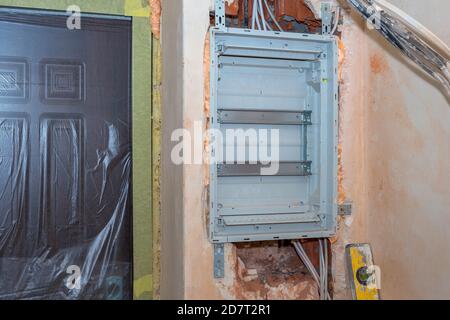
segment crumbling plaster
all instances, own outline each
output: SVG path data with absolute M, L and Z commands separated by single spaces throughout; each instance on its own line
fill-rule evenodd
M 163 169 L 162 184 L 163 203 L 162 214 L 162 265 L 161 298 L 179 297 L 173 289 L 178 288 L 183 290 L 183 297 L 188 299 L 281 298 L 313 299 L 318 297 L 315 285 L 306 274 L 302 283 L 293 281 L 271 287 L 253 289 L 241 279 L 250 280 L 253 269 L 249 266 L 244 266 L 250 270 L 250 277 L 242 273 L 242 261 L 234 245 L 226 245 L 226 277 L 222 280 L 214 280 L 213 275 L 213 251 L 207 235 L 205 209 L 207 203 L 204 188 L 204 167 L 200 165 L 184 165 L 181 172 L 180 168 L 173 168 Z M 162 34 L 163 56 L 163 128 L 163 163 L 167 163 L 170 152 L 170 131 L 175 123 L 167 123 L 167 117 L 180 117 L 173 112 L 182 112 L 182 126 L 193 133 L 195 121 L 206 121 L 204 109 L 205 92 L 204 88 L 205 78 L 203 63 L 205 43 L 209 25 L 209 0 L 198 0 L 195 6 L 191 6 L 188 0 L 181 0 L 177 6 L 167 4 L 163 1 L 163 22 Z M 364 97 L 360 93 L 363 89 L 364 32 L 349 22 L 344 28 L 344 42 L 346 57 L 343 66 L 343 85 L 341 101 L 342 139 L 343 167 L 344 177 L 343 182 L 347 199 L 354 202 L 354 216 L 340 222 L 339 231 L 333 246 L 338 255 L 335 259 L 334 272 L 336 297 L 348 298 L 345 282 L 345 272 L 343 260 L 343 246 L 351 240 L 366 241 L 364 223 L 365 189 L 362 185 L 364 166 L 364 143 L 363 139 L 364 111 Z M 167 10 L 181 11 L 175 26 L 167 19 L 174 14 L 165 12 Z M 178 188 L 182 188 L 182 206 L 175 206 L 173 201 L 180 201 L 174 193 Z M 262 253 L 274 250 L 274 254 L 283 255 L 285 249 L 278 249 L 267 246 Z M 174 52 L 175 41 L 182 41 L 182 53 Z M 182 274 L 177 274 L 175 279 L 171 279 L 170 274 L 176 270 L 183 270 Z M 173 200 L 164 195 L 164 190 L 168 190 L 172 187 L 176 188 L 170 191 Z M 178 233 L 180 229 L 176 230 L 178 223 L 182 223 L 182 234 Z M 352 79 L 348 73 L 361 75 L 356 79 Z M 176 226 L 169 226 L 176 219 Z M 163 250 L 167 245 L 172 251 Z M 302 292 L 292 293 L 296 288 Z M 173 74 L 175 70 L 182 73 Z M 170 31 L 164 34 L 167 27 Z M 176 244 L 180 247 L 173 250 Z M 350 225 L 358 227 L 350 229 Z M 180 105 L 173 105 L 176 101 Z
M 449 234 L 450 218 L 450 105 L 437 85 L 413 65 L 395 49 L 375 33 L 370 33 L 368 44 L 370 56 L 369 73 L 370 92 L 367 107 L 367 157 L 368 161 L 367 174 L 369 238 L 373 246 L 375 262 L 382 268 L 382 296 L 386 299 L 441 299 L 450 297 L 450 287 L 444 277 L 450 268 Z M 450 2 L 446 0 L 419 1 L 391 0 L 390 2 L 415 18 L 437 35 L 448 45 L 450 44 L 450 31 L 448 27 L 448 13 L 450 9 Z
M 339 217 L 337 234 L 333 244 L 333 272 L 335 299 L 347 299 L 351 298 L 347 279 L 345 259 L 345 248 L 346 244 L 368 242 L 367 225 L 366 216 L 368 195 L 366 185 L 366 142 L 365 138 L 366 116 L 365 106 L 367 97 L 364 93 L 369 90 L 365 68 L 367 61 L 367 42 L 364 21 L 352 11 L 347 9 L 343 11 L 343 24 L 341 28 L 340 63 L 340 86 L 339 119 L 340 168 L 339 202 L 347 201 L 352 203 L 352 215 L 348 217 Z M 345 9 L 345 2 L 340 2 Z

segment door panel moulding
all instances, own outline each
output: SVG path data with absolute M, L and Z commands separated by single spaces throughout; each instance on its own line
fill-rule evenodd
M 132 201 L 133 213 L 133 280 L 134 299 L 152 299 L 157 296 L 159 281 L 154 279 L 159 277 L 159 258 L 154 258 L 153 254 L 158 255 L 159 237 L 159 205 L 160 193 L 159 189 L 161 105 L 160 92 L 161 75 L 160 66 L 161 57 L 159 39 L 160 0 L 150 0 L 147 4 L 139 0 L 115 0 L 101 1 L 79 0 L 75 3 L 70 0 L 0 0 L 0 7 L 23 8 L 45 10 L 55 10 L 65 14 L 68 7 L 75 4 L 80 7 L 82 13 L 88 13 L 93 16 L 100 17 L 107 15 L 111 18 L 124 19 L 132 19 L 132 31 L 133 35 L 132 48 L 132 110 L 133 190 L 133 197 Z M 156 11 L 155 15 L 151 15 L 151 9 Z

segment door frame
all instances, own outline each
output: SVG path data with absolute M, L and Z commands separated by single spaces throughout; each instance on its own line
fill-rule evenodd
M 150 29 L 150 6 L 144 6 L 142 0 L 77 0 L 75 4 L 73 0 L 0 0 L 0 6 L 17 8 L 66 11 L 68 7 L 74 4 L 80 7 L 82 13 L 123 16 L 132 18 L 132 59 L 131 63 L 132 103 L 131 107 L 132 119 L 132 211 L 133 281 L 133 299 L 138 300 L 153 299 L 159 283 L 154 286 L 154 275 L 159 273 L 153 258 L 154 249 L 153 242 L 159 235 L 159 221 L 152 211 L 159 210 L 159 202 L 154 204 L 153 199 L 159 199 L 159 178 L 153 176 L 152 170 L 155 166 L 159 167 L 158 163 L 152 163 L 153 159 L 159 160 L 159 136 L 154 137 L 154 122 L 158 127 L 160 105 L 155 106 L 153 88 L 159 81 L 153 69 L 155 51 L 152 47 L 160 47 L 154 44 L 155 40 Z M 152 149 L 152 144 L 155 139 L 156 151 Z M 153 194 L 152 189 L 155 189 L 157 194 Z M 159 70 L 157 61 L 155 68 Z

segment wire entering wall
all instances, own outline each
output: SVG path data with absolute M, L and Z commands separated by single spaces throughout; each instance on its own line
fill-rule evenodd
M 303 263 L 311 274 L 314 279 L 319 287 L 319 293 L 321 300 L 331 300 L 328 290 L 328 243 L 326 239 L 319 239 L 319 257 L 320 261 L 319 266 L 319 274 L 310 259 L 306 253 L 300 241 L 296 240 L 292 242 L 296 251 Z
M 268 13 L 271 19 L 276 26 L 280 31 L 284 31 L 280 25 L 277 21 L 274 14 L 267 1 L 268 0 L 253 0 L 252 20 L 251 27 L 252 29 L 263 30 L 273 30 L 273 29 L 269 22 L 265 18 L 265 8 Z
M 331 35 L 334 35 L 338 27 L 340 16 L 340 7 L 336 7 L 336 9 L 334 17 L 334 25 L 331 32 Z
M 275 17 L 274 13 L 273 13 L 271 8 L 269 6 L 267 0 L 263 0 L 269 14 L 272 20 L 277 27 L 280 31 L 284 31 L 280 25 Z

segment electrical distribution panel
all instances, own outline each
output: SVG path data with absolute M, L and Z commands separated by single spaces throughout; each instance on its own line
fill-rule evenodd
M 211 149 L 212 163 L 210 167 L 210 236 L 213 243 L 328 237 L 335 234 L 337 209 L 337 143 L 338 81 L 337 77 L 338 61 L 336 38 L 330 35 L 304 34 L 216 27 L 211 30 L 211 90 L 210 127 L 222 133 L 222 139 L 213 138 L 216 143 Z M 279 159 L 269 165 L 279 170 L 270 170 L 265 154 L 273 158 L 275 151 Z M 244 132 L 245 140 L 227 134 L 234 130 Z M 277 151 L 271 138 L 278 135 L 279 139 Z M 242 158 L 237 158 L 243 146 L 245 150 Z

